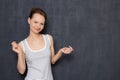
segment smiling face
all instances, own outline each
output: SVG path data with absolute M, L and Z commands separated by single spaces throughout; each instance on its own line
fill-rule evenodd
M 28 22 L 30 26 L 30 32 L 37 34 L 43 30 L 45 22 L 45 17 L 42 15 L 38 13 L 37 13 L 33 14 L 32 18 L 29 17 L 28 20 Z

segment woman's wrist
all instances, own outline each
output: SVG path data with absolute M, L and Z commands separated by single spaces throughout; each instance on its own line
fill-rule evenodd
M 23 53 L 18 53 L 18 57 L 21 56 L 23 56 Z
M 60 54 L 63 54 L 63 52 L 61 48 L 59 51 Z

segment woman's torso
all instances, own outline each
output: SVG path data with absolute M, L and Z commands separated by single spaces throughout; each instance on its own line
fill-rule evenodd
M 27 74 L 25 78 L 25 80 L 53 80 L 53 78 L 51 70 L 51 62 L 50 58 L 51 60 L 50 56 L 51 58 L 50 47 L 50 41 L 48 35 L 43 35 L 44 40 L 45 44 L 44 47 L 38 50 L 32 50 L 29 45 L 26 39 L 25 39 L 22 41 L 21 42 L 23 46 L 25 52 L 25 56 L 28 69 Z

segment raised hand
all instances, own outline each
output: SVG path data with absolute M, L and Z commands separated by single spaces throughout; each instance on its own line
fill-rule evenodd
M 68 47 L 61 48 L 61 51 L 65 54 L 70 54 L 73 50 L 74 49 L 70 46 Z
M 24 53 L 23 52 L 23 51 L 19 44 L 16 43 L 16 41 L 14 41 L 10 44 L 12 45 L 12 50 L 17 53 L 20 54 Z

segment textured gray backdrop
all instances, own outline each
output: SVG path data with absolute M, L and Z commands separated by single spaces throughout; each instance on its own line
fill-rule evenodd
M 20 75 L 17 70 L 16 66 L 17 62 L 17 56 L 11 49 L 11 44 L 10 46 L 11 41 L 15 40 L 18 42 L 26 38 L 29 32 L 29 26 L 27 22 L 28 13 L 32 7 L 39 7 L 46 11 L 48 18 L 46 26 L 44 33 L 47 33 L 53 35 L 55 42 L 55 48 L 56 52 L 61 47 L 70 45 L 74 48 L 74 52 L 72 54 L 68 55 L 63 55 L 61 59 L 54 65 L 52 65 L 53 74 L 55 80 L 120 80 L 120 0 L 0 0 L 0 80 L 23 80 L 23 79 L 25 75 Z

